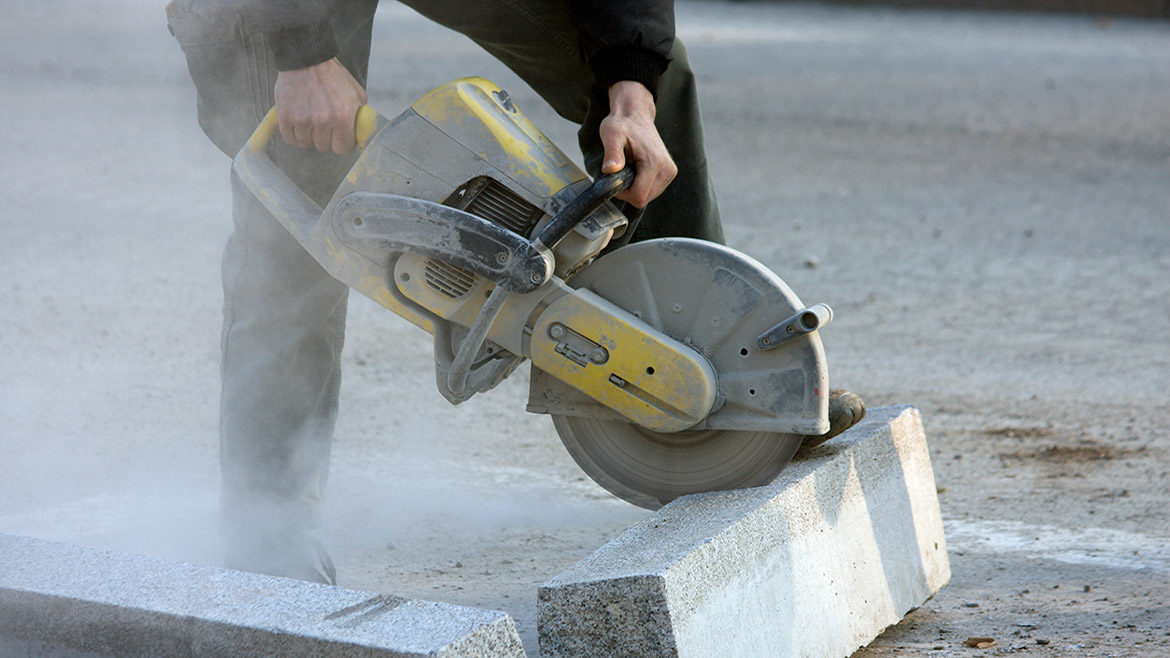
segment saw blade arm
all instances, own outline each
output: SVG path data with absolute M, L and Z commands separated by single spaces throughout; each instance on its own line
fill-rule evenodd
M 608 303 L 606 317 L 635 317 L 652 327 L 648 331 L 669 337 L 703 357 L 713 369 L 717 383 L 716 398 L 688 427 L 726 430 L 817 435 L 827 431 L 828 374 L 822 344 L 817 331 L 806 332 L 771 349 L 760 349 L 756 344 L 764 328 L 776 326 L 809 310 L 779 277 L 752 258 L 724 246 L 686 238 L 665 238 L 634 243 L 596 260 L 571 281 L 577 291 L 590 291 Z M 610 418 L 603 405 L 619 411 L 629 419 L 642 422 L 625 407 L 601 396 L 557 372 L 555 355 L 550 355 L 547 364 L 538 358 L 538 325 L 533 332 L 532 358 L 534 365 L 581 392 L 544 389 L 549 378 L 533 376 L 529 409 L 560 415 Z M 549 306 L 546 324 L 561 320 L 558 306 Z M 677 395 L 683 398 L 684 379 L 675 377 L 664 384 L 676 381 Z M 565 322 L 587 336 L 593 333 Z M 678 431 L 659 426 L 656 431 Z

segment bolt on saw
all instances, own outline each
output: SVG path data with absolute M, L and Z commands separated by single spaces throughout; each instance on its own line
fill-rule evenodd
M 522 114 L 504 91 L 482 78 L 464 78 L 436 88 L 392 120 L 365 106 L 357 116 L 358 160 L 323 209 L 310 199 L 268 158 L 265 148 L 278 127 L 271 111 L 233 161 L 235 175 L 329 274 L 433 335 L 436 382 L 441 394 L 455 404 L 494 387 L 526 360 L 532 363 L 527 411 L 550 415 L 558 436 L 579 466 L 601 486 L 629 502 L 652 509 L 686 493 L 766 485 L 786 466 L 805 436 L 829 431 L 827 368 L 818 330 L 833 318 L 826 304 L 806 306 L 776 274 L 743 253 L 719 244 L 681 237 L 629 243 L 630 219 L 609 200 L 633 181 L 632 169 L 592 180 Z

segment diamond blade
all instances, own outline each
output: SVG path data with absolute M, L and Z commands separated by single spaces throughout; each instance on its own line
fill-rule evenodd
M 631 503 L 649 509 L 655 509 L 679 496 L 697 492 L 761 486 L 770 482 L 789 462 L 802 440 L 801 435 L 721 430 L 700 430 L 675 433 L 659 433 L 625 422 L 553 415 L 553 422 L 564 445 L 577 464 L 596 482 L 615 495 Z

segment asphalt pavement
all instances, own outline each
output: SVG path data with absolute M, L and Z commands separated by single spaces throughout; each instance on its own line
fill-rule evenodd
M 913 404 L 921 410 L 930 441 L 954 573 L 952 584 L 857 655 L 939 656 L 978 655 L 1143 656 L 1170 654 L 1170 516 L 1166 509 L 1170 445 L 1170 74 L 1170 25 L 1160 20 L 790 4 L 686 1 L 678 4 L 678 29 L 698 74 L 711 163 L 729 243 L 774 269 L 807 303 L 829 302 L 837 316 L 823 334 L 833 383 L 861 392 L 871 404 Z M 158 2 L 50 0 L 8 7 L 0 27 L 0 113 L 8 129 L 0 145 L 0 349 L 0 530 L 215 564 L 220 250 L 231 229 L 226 158 L 207 142 L 196 126 L 193 89 Z M 535 652 L 535 588 L 645 515 L 589 482 L 566 455 L 546 418 L 526 415 L 527 373 L 457 408 L 433 390 L 429 337 L 356 296 L 350 303 L 341 414 L 333 455 L 327 527 L 343 586 L 505 610 L 516 618 L 529 651 Z M 377 17 L 369 87 L 371 103 L 391 116 L 441 82 L 472 74 L 495 80 L 563 149 L 575 156 L 575 127 L 555 116 L 522 82 L 465 40 L 387 2 Z M 964 646 L 975 636 L 995 639 L 989 649 Z

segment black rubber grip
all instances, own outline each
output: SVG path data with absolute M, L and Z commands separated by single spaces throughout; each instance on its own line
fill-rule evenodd
M 585 190 L 566 205 L 541 231 L 533 240 L 534 244 L 538 242 L 549 248 L 553 247 L 575 227 L 616 195 L 631 186 L 637 174 L 631 164 L 621 171 L 599 177 Z

